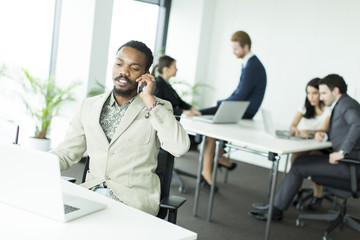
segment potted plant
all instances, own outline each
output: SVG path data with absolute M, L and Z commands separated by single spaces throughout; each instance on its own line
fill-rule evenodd
M 198 82 L 193 85 L 185 81 L 178 80 L 174 80 L 170 79 L 171 84 L 174 86 L 178 85 L 181 88 L 180 93 L 181 97 L 185 99 L 189 100 L 189 104 L 195 107 L 199 106 L 198 105 L 198 103 L 195 98 L 198 96 L 199 96 L 200 92 L 199 89 L 202 88 L 209 88 L 213 90 L 214 88 L 211 86 L 210 85 L 199 82 Z
M 50 75 L 47 79 L 44 80 L 31 76 L 27 70 L 23 69 L 21 74 L 25 75 L 16 80 L 22 87 L 23 92 L 20 95 L 26 107 L 26 109 L 29 114 L 35 121 L 35 130 L 34 139 L 41 139 L 45 141 L 45 147 L 40 147 L 40 150 L 47 151 L 50 147 L 50 139 L 47 138 L 47 133 L 53 117 L 58 116 L 60 107 L 65 102 L 76 100 L 73 96 L 72 90 L 81 84 L 80 82 L 72 82 L 69 86 L 62 88 L 56 85 L 54 75 Z

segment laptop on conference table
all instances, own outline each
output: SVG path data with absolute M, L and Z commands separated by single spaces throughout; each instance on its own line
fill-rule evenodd
M 300 140 L 304 139 L 304 138 L 290 134 L 288 130 L 279 130 L 275 129 L 275 127 L 272 116 L 271 112 L 267 110 L 262 108 L 261 111 L 263 119 L 265 130 L 272 135 L 280 138 L 289 139 Z
M 56 220 L 66 222 L 106 208 L 106 205 L 89 200 L 73 196 L 63 194 L 61 187 L 61 181 L 59 161 L 58 157 L 54 154 L 27 149 L 13 144 L 1 144 L 0 145 L 0 181 L 2 184 L 1 188 L 2 194 L 0 194 L 0 202 Z
M 249 104 L 249 101 L 222 101 L 222 102 L 216 112 L 215 115 L 207 115 L 197 116 L 193 117 L 193 119 L 203 121 L 210 123 L 236 123 L 241 119 L 245 112 Z
M 18 144 L 19 130 L 19 125 L 18 125 L 14 122 L 1 119 L 0 120 L 0 142 L 5 143 L 13 143 Z

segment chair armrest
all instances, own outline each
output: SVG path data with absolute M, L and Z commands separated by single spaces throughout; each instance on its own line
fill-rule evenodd
M 350 172 L 351 188 L 353 198 L 358 198 L 358 185 L 357 187 L 358 182 L 358 178 L 356 168 L 359 164 L 360 166 L 360 162 L 359 160 L 351 159 L 342 159 L 338 161 L 341 162 L 348 164 L 350 168 Z
M 160 203 L 160 207 L 165 208 L 171 210 L 176 210 L 184 204 L 186 200 L 186 198 L 178 196 L 170 196 L 168 197 L 163 199 Z
M 76 181 L 76 179 L 72 177 L 65 176 L 61 176 L 62 178 L 63 179 L 72 183 L 75 183 Z
M 360 161 L 358 160 L 352 159 L 348 159 L 344 158 L 346 159 L 340 159 L 339 162 L 343 162 L 349 164 L 355 164 L 360 165 Z

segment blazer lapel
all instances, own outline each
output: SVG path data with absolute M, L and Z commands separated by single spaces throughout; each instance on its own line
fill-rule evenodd
M 331 141 L 331 136 L 333 131 L 332 127 L 333 129 L 334 125 L 336 129 L 338 127 L 336 123 L 337 119 L 338 120 L 340 116 L 341 118 L 340 110 L 338 108 L 339 104 L 341 108 L 341 103 L 343 100 L 345 96 L 344 94 L 338 101 L 333 108 L 330 117 L 330 121 L 328 134 L 329 134 L 330 139 Z M 335 126 L 334 124 L 335 122 Z
M 110 145 L 120 137 L 121 135 L 128 127 L 134 120 L 137 116 L 144 108 L 145 107 L 139 96 L 137 95 L 134 100 L 130 105 L 125 114 L 122 118 L 116 130 L 110 143 Z
M 100 117 L 103 107 L 105 103 L 112 91 L 108 92 L 110 93 L 104 94 L 102 95 L 100 101 L 97 101 L 95 107 L 94 105 L 95 118 L 94 116 L 91 120 L 92 127 L 93 125 L 94 132 L 97 136 L 96 138 L 100 141 L 104 143 L 108 146 L 109 144 L 109 142 L 100 124 Z

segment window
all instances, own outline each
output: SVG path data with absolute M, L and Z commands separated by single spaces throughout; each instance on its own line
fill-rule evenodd
M 48 77 L 50 60 L 55 0 L 14 0 L 10 1 L 0 1 L 0 23 L 1 27 L 0 50 L 0 66 L 5 64 L 11 73 L 15 75 L 15 72 L 21 68 L 27 69 L 32 75 L 40 78 L 44 78 Z M 0 118 L 3 119 L 17 121 L 21 126 L 25 126 L 21 130 L 23 134 L 29 123 L 29 118 L 25 113 L 25 108 L 20 98 L 14 94 L 17 85 L 8 79 L 4 78 L 0 78 Z M 29 135 L 32 133 L 24 133 Z
M 111 31 L 110 38 L 106 79 L 106 85 L 107 89 L 113 89 L 112 73 L 112 69 L 118 48 L 125 43 L 131 40 L 137 40 L 143 42 L 154 52 L 159 8 L 158 5 L 146 3 L 138 1 L 124 0 L 114 0 Z
M 0 69 L 3 63 L 11 69 L 26 68 L 33 76 L 44 79 L 48 77 L 50 66 L 53 36 L 55 9 L 60 16 L 57 51 L 53 57 L 56 61 L 55 74 L 57 83 L 61 86 L 66 86 L 75 81 L 80 81 L 84 84 L 76 89 L 77 101 L 67 104 L 65 108 L 61 108 L 61 116 L 53 119 L 50 135 L 55 145 L 61 140 L 64 133 L 63 129 L 67 127 L 69 121 L 73 115 L 74 111 L 86 95 L 89 79 L 89 64 L 91 56 L 94 24 L 94 17 L 96 10 L 96 0 L 31 0 L 13 0 L 11 1 L 0 1 L 0 24 L 1 28 L 0 49 Z M 144 42 L 154 53 L 156 38 L 163 38 L 159 35 L 158 26 L 159 13 L 163 12 L 164 7 L 159 7 L 160 2 L 166 2 L 168 7 L 171 0 L 137 0 L 113 0 L 113 8 L 112 21 L 109 45 L 108 56 L 106 71 L 106 79 L 97 79 L 106 85 L 107 89 L 111 89 L 113 85 L 111 71 L 117 49 L 128 40 L 138 40 Z M 26 114 L 24 105 L 20 99 L 12 94 L 15 87 L 10 85 L 8 79 L 0 77 L 0 119 L 12 119 L 21 125 L 21 138 L 33 135 L 34 131 L 34 126 L 32 119 Z M 160 20 L 162 29 L 167 25 Z M 7 85 L 1 82 L 7 80 Z

